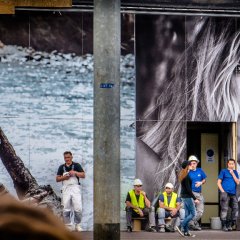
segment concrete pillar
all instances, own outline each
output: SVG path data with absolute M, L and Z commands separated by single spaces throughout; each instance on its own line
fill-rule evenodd
M 120 0 L 95 0 L 94 3 L 94 240 L 116 240 L 120 239 L 120 20 Z

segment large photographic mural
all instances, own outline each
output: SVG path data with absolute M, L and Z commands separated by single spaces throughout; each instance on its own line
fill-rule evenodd
M 239 20 L 235 18 L 165 15 L 140 15 L 122 14 L 121 97 L 121 220 L 123 229 L 125 220 L 124 203 L 127 192 L 132 186 L 133 179 L 137 176 L 142 179 L 151 200 L 168 180 L 178 185 L 176 177 L 181 163 L 186 157 L 186 136 L 187 122 L 237 122 L 239 114 L 239 65 L 240 53 Z M 58 208 L 61 187 L 61 183 L 56 183 L 55 179 L 58 166 L 63 163 L 63 152 L 69 150 L 73 152 L 73 160 L 81 164 L 86 173 L 86 179 L 81 180 L 83 191 L 83 214 L 82 229 L 93 230 L 93 67 L 93 14 L 85 12 L 25 12 L 21 11 L 14 16 L 0 16 L 0 90 L 1 94 L 0 109 L 0 134 L 1 144 L 11 145 L 19 159 L 15 156 L 5 155 L 0 150 L 0 182 L 15 196 L 20 198 L 18 186 L 30 180 L 40 189 L 36 194 L 54 192 L 54 199 Z M 20 159 L 29 173 L 28 178 L 24 178 L 15 161 Z M 14 159 L 11 170 L 6 165 L 9 159 Z M 136 56 L 136 89 L 135 86 L 135 54 Z M 13 176 L 18 176 L 17 181 Z
M 84 12 L 19 12 L 14 16 L 0 16 L 0 89 L 1 93 L 0 110 L 0 135 L 1 143 L 0 158 L 0 182 L 16 197 L 21 199 L 33 196 L 40 196 L 40 204 L 46 204 L 54 209 L 60 208 L 61 183 L 56 183 L 55 179 L 59 165 L 64 163 L 63 152 L 69 149 L 73 154 L 73 160 L 81 164 L 86 173 L 86 179 L 81 180 L 83 203 L 83 215 L 82 226 L 83 230 L 93 230 L 93 224 L 93 85 L 93 14 Z M 133 52 L 134 41 L 133 34 L 134 18 L 130 15 L 123 15 L 122 28 L 124 32 L 122 37 L 121 76 L 121 160 L 122 165 L 123 189 L 128 189 L 130 181 L 134 178 L 135 172 L 134 146 L 135 130 L 131 126 L 135 120 L 135 113 L 134 109 L 135 93 L 134 81 L 135 77 L 135 62 Z
M 238 18 L 187 16 L 171 16 L 167 15 L 155 16 L 149 15 L 145 16 L 139 15 L 136 19 L 136 65 L 137 79 L 136 92 L 137 148 L 136 165 L 137 169 L 136 175 L 142 179 L 147 187 L 147 191 L 152 199 L 155 193 L 161 190 L 168 180 L 178 186 L 177 175 L 180 168 L 180 164 L 186 157 L 186 150 L 187 122 L 237 122 L 240 111 L 239 99 L 240 95 L 239 72 L 240 46 L 240 23 Z

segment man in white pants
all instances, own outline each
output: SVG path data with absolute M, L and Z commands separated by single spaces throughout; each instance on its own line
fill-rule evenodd
M 80 164 L 72 161 L 73 157 L 71 151 L 67 151 L 63 154 L 64 156 L 65 164 L 60 165 L 57 172 L 56 181 L 63 183 L 62 192 L 63 215 L 63 219 L 65 224 L 70 230 L 74 230 L 72 224 L 71 219 L 72 213 L 74 216 L 74 225 L 76 231 L 81 231 L 80 223 L 82 216 L 82 203 L 81 190 L 79 180 L 79 178 L 85 178 L 85 173 Z

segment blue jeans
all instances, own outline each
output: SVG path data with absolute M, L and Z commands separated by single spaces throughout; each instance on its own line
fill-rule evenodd
M 196 215 L 196 211 L 194 202 L 192 198 L 182 198 L 182 200 L 184 204 L 185 213 L 185 217 L 183 221 L 181 226 L 183 231 L 186 232 L 188 232 L 189 228 L 188 229 L 188 224 Z

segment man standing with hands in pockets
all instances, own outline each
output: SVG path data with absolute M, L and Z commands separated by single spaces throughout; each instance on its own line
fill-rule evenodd
M 235 169 L 235 160 L 230 158 L 227 162 L 227 169 L 222 169 L 219 174 L 217 184 L 220 191 L 220 199 L 221 211 L 220 215 L 222 222 L 222 230 L 225 231 L 231 231 L 234 224 L 237 218 L 238 208 L 238 203 L 236 193 L 236 188 L 239 183 L 240 183 L 238 174 L 236 170 Z M 232 211 L 231 214 L 230 219 L 227 219 L 228 212 L 229 206 L 231 204 Z

